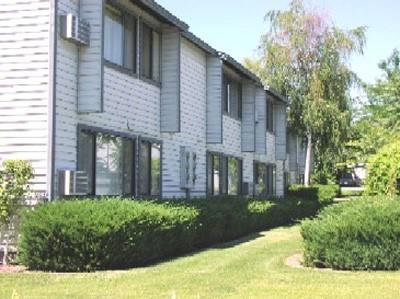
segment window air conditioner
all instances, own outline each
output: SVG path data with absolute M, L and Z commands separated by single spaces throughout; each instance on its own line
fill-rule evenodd
M 78 45 L 83 45 L 88 46 L 90 38 L 90 24 L 82 20 L 78 17 L 72 14 L 68 14 L 60 16 L 61 36 L 62 38 L 72 42 Z

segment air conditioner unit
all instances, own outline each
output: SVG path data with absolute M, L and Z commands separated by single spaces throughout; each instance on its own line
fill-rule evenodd
M 80 19 L 79 17 L 72 14 L 68 14 L 60 16 L 60 21 L 61 37 L 78 45 L 82 45 L 89 46 L 90 36 L 90 24 Z
M 62 170 L 58 172 L 58 183 L 59 187 L 58 191 L 60 196 L 70 196 L 87 195 L 89 192 L 89 182 L 88 175 L 86 171 Z

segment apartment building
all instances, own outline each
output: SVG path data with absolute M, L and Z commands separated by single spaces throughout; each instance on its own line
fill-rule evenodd
M 283 196 L 289 173 L 289 157 L 287 147 L 286 98 L 262 84 L 259 78 L 227 54 L 217 50 L 190 32 L 188 25 L 152 0 L 41 0 L 21 1 L 5 0 L 0 7 L 0 154 L 1 160 L 22 159 L 31 161 L 35 171 L 32 190 L 41 196 L 51 199 L 66 195 L 122 195 L 130 197 L 148 197 L 171 198 L 225 195 L 261 196 Z

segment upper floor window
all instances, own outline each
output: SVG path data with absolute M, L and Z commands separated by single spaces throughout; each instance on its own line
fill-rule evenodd
M 160 34 L 143 22 L 141 25 L 141 38 L 140 61 L 140 76 L 157 81 L 159 81 L 160 77 Z
M 240 82 L 229 77 L 228 75 L 224 74 L 223 79 L 223 91 L 222 89 L 223 97 L 223 105 L 224 113 L 238 119 L 242 119 L 242 86 Z
M 267 117 L 266 124 L 267 128 L 266 126 L 267 131 L 273 132 L 274 130 L 274 106 L 272 102 L 273 101 L 267 100 L 267 104 L 266 113 Z
M 110 5 L 106 7 L 104 22 L 104 57 L 107 61 L 120 66 L 135 73 L 139 73 L 141 77 L 158 82 L 160 81 L 160 57 L 161 41 L 160 34 L 145 22 L 141 21 L 139 25 L 138 19 L 133 16 L 118 9 Z
M 111 6 L 107 6 L 106 9 L 104 21 L 104 58 L 113 63 L 124 67 L 136 73 L 136 55 L 137 43 L 136 39 L 137 31 L 137 20 L 133 16 L 126 14 Z

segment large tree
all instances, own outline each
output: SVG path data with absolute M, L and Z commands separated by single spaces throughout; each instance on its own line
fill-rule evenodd
M 361 27 L 346 31 L 337 27 L 323 14 L 314 10 L 307 10 L 302 0 L 293 0 L 288 10 L 284 11 L 271 11 L 267 13 L 266 18 L 270 24 L 270 30 L 262 37 L 259 49 L 259 56 L 255 59 L 246 59 L 245 64 L 262 78 L 266 85 L 270 85 L 289 98 L 290 102 L 288 122 L 290 129 L 307 140 L 307 153 L 305 177 L 306 184 L 310 183 L 311 154 L 314 150 L 314 157 L 316 181 L 325 182 L 334 173 L 335 165 L 340 159 L 344 143 L 347 139 L 347 134 L 351 119 L 350 110 L 351 101 L 349 93 L 350 86 L 358 80 L 350 69 L 348 63 L 350 55 L 354 53 L 362 53 L 365 42 L 365 28 Z
M 370 154 L 374 154 L 384 145 L 400 137 L 400 56 L 399 51 L 395 49 L 390 56 L 379 64 L 382 74 L 381 78 L 366 88 L 369 102 L 361 108 L 361 117 L 354 123 L 354 129 L 355 135 L 352 144 L 358 145 L 357 146 L 359 159 L 366 160 Z

